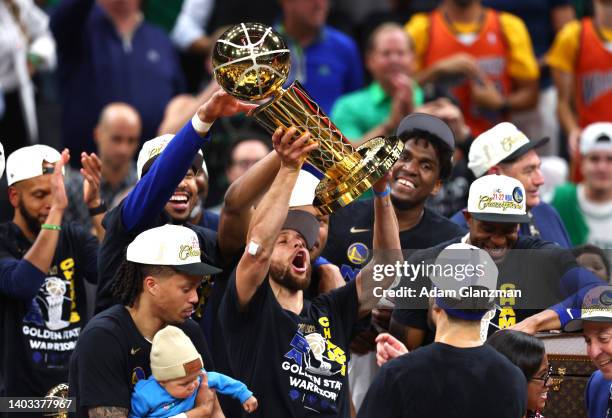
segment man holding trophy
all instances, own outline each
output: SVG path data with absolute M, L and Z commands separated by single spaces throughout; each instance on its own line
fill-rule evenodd
M 372 270 L 375 263 L 393 263 L 401 259 L 398 224 L 390 198 L 390 188 L 386 174 L 401 154 L 404 144 L 397 138 L 375 138 L 355 150 L 297 81 L 283 89 L 289 69 L 289 52 L 279 34 L 264 25 L 251 23 L 236 25 L 223 34 L 212 52 L 217 82 L 231 95 L 249 101 L 272 99 L 253 110 L 253 115 L 273 136 L 273 142 L 282 164 L 272 185 L 256 209 L 251 221 L 244 254 L 230 280 L 219 312 L 231 365 L 237 377 L 249 385 L 262 401 L 254 416 L 296 417 L 314 413 L 326 417 L 349 416 L 347 377 L 351 331 L 358 319 L 368 315 L 379 300 L 373 294 Z M 322 178 L 316 190 L 314 206 L 323 215 L 347 205 L 372 186 L 375 194 L 374 257 L 352 283 L 309 301 L 304 299 L 303 291 L 310 283 L 311 269 L 309 253 L 317 236 L 318 222 L 311 214 L 297 210 L 289 211 L 289 199 L 304 159 L 319 170 Z M 395 278 L 388 276 L 376 284 L 387 288 Z

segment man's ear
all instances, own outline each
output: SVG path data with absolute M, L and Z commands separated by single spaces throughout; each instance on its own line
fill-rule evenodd
M 16 187 L 12 186 L 11 185 L 8 189 L 8 194 L 9 200 L 11 204 L 15 209 L 19 206 L 19 202 L 21 197 L 21 193 Z
M 148 276 L 144 278 L 143 289 L 149 293 L 154 296 L 158 295 L 160 291 L 158 282 L 157 281 L 153 276 Z
M 441 189 L 443 184 L 441 180 L 439 179 L 437 179 L 435 184 L 430 195 L 433 196 L 437 195 Z
M 485 173 L 488 175 L 498 174 L 502 174 L 501 171 L 501 169 L 499 165 L 494 165 L 493 167 L 489 168 L 489 170 Z

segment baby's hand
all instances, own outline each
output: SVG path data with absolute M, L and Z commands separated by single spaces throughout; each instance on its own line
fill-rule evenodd
M 257 409 L 258 405 L 258 403 L 257 399 L 253 396 L 252 396 L 246 400 L 242 405 L 244 410 L 248 413 L 252 413 L 253 412 Z

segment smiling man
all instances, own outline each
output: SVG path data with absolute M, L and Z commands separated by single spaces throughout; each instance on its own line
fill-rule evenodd
M 391 202 L 399 223 L 399 233 L 402 249 L 413 249 L 428 248 L 464 234 L 465 230 L 425 206 L 427 199 L 439 192 L 443 181 L 450 176 L 452 168 L 451 160 L 455 146 L 454 133 L 445 122 L 438 118 L 427 114 L 416 113 L 403 118 L 397 129 L 397 135 L 404 140 L 404 149 L 399 159 L 391 169 Z M 328 242 L 322 255 L 332 263 L 340 267 L 341 273 L 346 281 L 352 281 L 366 263 L 373 246 L 374 200 L 356 201 L 331 215 Z M 350 375 L 353 403 L 358 408 L 377 369 L 374 357 L 376 329 L 389 329 L 390 310 L 378 309 L 374 313 L 374 326 L 370 327 L 354 340 L 350 349 L 356 354 L 353 358 L 355 370 Z
M 507 122 L 502 122 L 478 136 L 473 142 L 470 148 L 468 166 L 477 178 L 486 174 L 500 174 L 518 179 L 525 189 L 526 194 L 527 218 L 520 223 L 519 231 L 520 235 L 537 237 L 554 242 L 564 248 L 571 248 L 572 246 L 563 222 L 554 208 L 540 199 L 540 189 L 545 180 L 541 168 L 541 160 L 537 153 L 537 149 L 548 142 L 548 138 L 536 140 L 530 140 L 512 124 Z M 458 211 L 451 219 L 459 225 L 466 226 L 466 220 L 462 211 Z
M 576 319 L 566 324 L 565 331 L 574 332 L 582 330 L 587 347 L 587 354 L 598 370 L 592 375 L 586 387 L 585 400 L 589 418 L 609 417 L 612 412 L 612 395 L 612 286 L 600 286 L 591 290 L 585 295 L 580 313 L 575 313 Z
M 519 224 L 528 220 L 525 187 L 516 179 L 501 175 L 486 175 L 474 181 L 470 188 L 467 211 L 463 212 L 470 230 L 466 235 L 413 254 L 408 260 L 409 264 L 418 264 L 432 260 L 449 244 L 460 242 L 468 243 L 486 251 L 498 266 L 500 272 L 499 286 L 523 290 L 524 299 L 500 298 L 495 311 L 485 317 L 482 324 L 483 336 L 496 330 L 518 325 L 527 332 L 550 329 L 558 329 L 570 319 L 565 313 L 567 307 L 580 305 L 580 299 L 576 299 L 576 292 L 602 283 L 593 273 L 579 266 L 570 250 L 564 249 L 552 242 L 518 234 Z M 396 308 L 393 313 L 393 320 L 405 326 L 404 342 L 410 350 L 431 341 L 433 330 L 429 327 L 426 309 L 400 309 L 396 300 Z M 416 283 L 427 283 L 419 280 L 428 280 L 423 274 Z M 567 297 L 566 304 L 554 305 Z

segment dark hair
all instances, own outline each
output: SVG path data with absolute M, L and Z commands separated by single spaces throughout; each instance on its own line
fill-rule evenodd
M 406 142 L 412 139 L 422 139 L 427 141 L 433 146 L 437 156 L 439 164 L 439 180 L 446 180 L 451 175 L 452 169 L 452 158 L 454 151 L 449 148 L 448 144 L 436 135 L 424 130 L 416 129 L 404 131 L 400 137 L 405 142 Z
M 232 160 L 235 149 L 242 143 L 248 141 L 257 141 L 263 144 L 271 151 L 272 147 L 271 136 L 261 130 L 250 129 L 246 130 L 240 131 L 237 135 L 232 141 L 228 151 L 226 155 L 226 168 L 230 168 L 233 162 Z
M 545 354 L 545 347 L 542 341 L 535 337 L 524 332 L 512 330 L 502 330 L 493 334 L 487 339 L 486 344 L 489 345 L 506 357 L 522 371 L 526 379 L 529 380 L 533 378 L 539 369 Z
M 594 245 L 588 244 L 584 244 L 586 245 L 579 246 L 572 249 L 573 255 L 577 258 L 583 254 L 593 254 L 598 255 L 601 259 L 603 263 L 606 270 L 606 273 L 609 278 L 610 274 L 610 264 L 608 259 L 604 251 L 600 248 Z
M 146 276 L 166 277 L 175 274 L 176 270 L 169 266 L 146 265 L 124 260 L 117 270 L 112 280 L 111 289 L 112 295 L 118 299 L 121 304 L 132 307 L 136 300 L 143 290 L 143 281 Z

